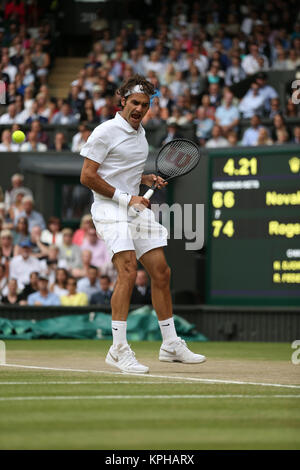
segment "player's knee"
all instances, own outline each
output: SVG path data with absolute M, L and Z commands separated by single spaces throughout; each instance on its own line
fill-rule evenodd
M 156 267 L 154 274 L 153 272 L 152 280 L 159 288 L 163 288 L 169 285 L 171 276 L 171 271 L 170 267 L 166 264 L 163 264 Z
M 135 262 L 131 260 L 127 260 L 129 261 L 125 261 L 122 267 L 123 268 L 119 270 L 118 277 L 120 281 L 132 286 L 134 285 L 136 278 L 137 271 L 137 267 L 136 262 Z

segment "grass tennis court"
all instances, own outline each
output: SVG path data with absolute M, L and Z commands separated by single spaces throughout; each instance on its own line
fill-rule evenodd
M 129 375 L 115 372 L 105 364 L 104 358 L 110 344 L 106 341 L 70 340 L 36 340 L 32 341 L 7 341 L 7 366 L 0 367 L 0 449 L 221 449 L 300 449 L 300 365 L 291 364 L 291 355 L 293 351 L 289 343 L 190 343 L 194 351 L 208 356 L 207 363 L 196 365 L 160 363 L 157 358 L 160 342 L 139 342 L 131 344 L 138 358 L 151 368 L 148 376 Z M 9 365 L 36 366 L 41 369 L 14 367 Z

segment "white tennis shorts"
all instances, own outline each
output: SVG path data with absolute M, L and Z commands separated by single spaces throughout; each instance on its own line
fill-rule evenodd
M 133 250 L 136 252 L 136 258 L 138 259 L 147 252 L 155 248 L 166 246 L 168 235 L 167 229 L 155 220 L 154 214 L 151 210 L 146 208 L 140 212 L 137 216 L 129 216 L 127 207 L 120 206 L 117 202 L 110 200 L 104 201 L 96 201 L 92 204 L 91 211 L 92 216 L 95 227 L 98 234 L 105 242 L 110 254 L 111 258 L 117 253 L 124 251 Z

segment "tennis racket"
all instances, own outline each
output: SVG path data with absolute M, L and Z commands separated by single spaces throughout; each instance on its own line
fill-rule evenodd
M 200 160 L 202 155 L 199 147 L 192 141 L 185 139 L 174 139 L 163 146 L 160 150 L 156 158 L 156 174 L 161 177 L 167 182 L 174 178 L 185 175 L 192 171 L 196 167 Z M 149 200 L 155 191 L 155 183 L 151 188 L 147 190 L 143 197 Z M 139 208 L 134 208 L 135 213 L 140 213 Z

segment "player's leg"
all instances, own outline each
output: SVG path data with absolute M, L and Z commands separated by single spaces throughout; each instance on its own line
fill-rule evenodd
M 127 331 L 127 319 L 131 296 L 135 281 L 137 268 L 135 251 L 130 250 L 120 252 L 115 254 L 112 260 L 118 275 L 111 301 L 112 313 L 112 328 L 113 344 L 109 350 L 106 358 L 106 362 L 111 365 L 116 367 L 124 372 L 130 373 L 147 373 L 150 369 L 137 361 L 133 352 L 127 342 L 126 329 Z
M 175 328 L 172 310 L 172 304 L 170 288 L 170 269 L 166 261 L 163 248 L 159 247 L 151 250 L 142 255 L 139 260 L 144 266 L 151 278 L 152 303 L 157 314 L 163 341 L 162 345 L 160 349 L 159 358 L 162 361 L 170 362 L 199 363 L 203 362 L 207 359 L 203 355 L 195 354 L 189 350 L 184 340 L 178 337 Z

